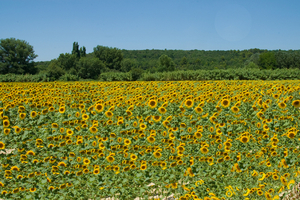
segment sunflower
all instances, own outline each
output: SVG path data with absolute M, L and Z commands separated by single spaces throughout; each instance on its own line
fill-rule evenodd
M 132 116 L 132 112 L 130 110 L 126 110 L 127 117 L 128 116 Z
M 89 118 L 90 117 L 86 114 L 83 114 L 82 117 L 83 120 L 88 120 Z
M 185 101 L 185 106 L 188 108 L 192 108 L 194 104 L 193 100 L 191 99 L 189 99 Z
M 17 189 L 13 189 L 12 193 L 14 193 L 14 194 L 19 192 L 19 188 L 15 188 Z
M 67 129 L 66 133 L 67 133 L 68 136 L 74 135 L 72 134 L 74 133 L 71 129 Z
M 7 128 L 4 128 L 4 134 L 7 135 L 10 133 L 11 129 Z
M 146 170 L 147 169 L 147 165 L 146 164 L 142 164 L 140 168 L 140 170 Z
M 12 166 L 11 169 L 10 169 L 11 171 L 18 171 L 21 170 L 16 166 Z M 1 184 L 0 184 L 1 187 Z M 0 182 L 0 183 L 2 183 Z
M 295 138 L 296 134 L 295 132 L 289 132 L 287 135 L 287 137 L 291 139 Z
M 176 149 L 179 151 L 184 151 L 185 150 L 184 146 L 178 146 Z
M 153 154 L 155 158 L 160 158 L 162 156 L 160 152 L 156 151 L 153 153 Z
M 276 150 L 275 152 L 274 150 L 271 154 L 271 156 L 275 157 L 277 154 Z
M 9 120 L 5 119 L 7 120 L 3 120 L 3 127 L 9 127 L 10 123 Z
M 230 100 L 228 99 L 224 99 L 221 101 L 221 105 L 225 108 L 229 107 L 230 105 Z
M 67 167 L 65 166 L 67 166 L 66 163 L 62 162 L 59 162 L 57 166 Z
M 278 106 L 282 109 L 286 108 L 286 104 L 284 102 L 280 102 L 279 104 L 278 102 Z
M 143 123 L 141 123 L 139 127 L 140 127 L 141 130 L 144 130 L 148 127 Z
M 90 132 L 94 134 L 97 133 L 98 129 L 95 127 L 93 126 L 89 128 Z
M 155 142 L 155 138 L 151 136 L 150 136 L 148 137 L 147 138 L 148 142 L 153 143 Z
M 28 150 L 30 151 L 27 151 L 26 155 L 30 155 L 35 156 L 35 154 L 32 150 Z M 1 143 L 0 142 L 0 144 L 1 144 Z
M 31 115 L 30 113 L 31 118 L 35 118 L 37 116 L 37 112 L 35 111 L 31 111 Z
M 84 165 L 86 165 L 90 164 L 90 160 L 86 158 L 83 160 Z
M 128 139 L 124 139 L 124 144 L 128 146 L 129 145 L 131 144 L 131 141 Z
M 256 115 L 258 118 L 261 118 L 263 114 L 260 110 Z
M 57 123 L 53 123 L 51 124 L 52 128 L 59 128 L 59 125 Z
M 180 125 L 181 128 L 186 128 L 186 124 L 182 122 Z
M 272 176 L 273 180 L 278 180 L 279 178 L 280 177 L 276 174 L 275 174 Z
M 156 107 L 157 105 L 157 101 L 153 99 L 148 102 L 148 106 L 152 109 Z
M 111 162 L 115 162 L 113 161 L 115 160 L 113 156 L 108 156 L 106 157 L 107 161 L 111 163 Z
M 239 112 L 239 108 L 237 106 L 233 106 L 231 109 L 232 112 L 237 113 Z
M 183 165 L 183 160 L 178 160 L 177 163 L 179 165 Z
M 22 120 L 26 117 L 26 113 L 20 113 L 19 116 L 21 120 L 22 118 Z
M 201 152 L 205 154 L 209 152 L 209 150 L 205 147 L 203 147 L 199 150 L 201 150 Z
M 105 113 L 106 117 L 110 118 L 113 117 L 113 113 L 110 111 L 106 111 Z
M 242 136 L 240 139 L 240 140 L 242 143 L 246 143 L 249 142 L 249 137 L 245 136 Z
M 77 173 L 76 171 L 76 176 L 80 176 L 84 173 L 82 171 L 78 171 Z
M 159 113 L 164 114 L 167 112 L 166 108 L 162 107 L 159 107 L 158 109 Z
M 170 167 L 174 167 L 177 166 L 177 162 L 172 162 L 170 165 Z
M 93 172 L 94 175 L 96 175 L 100 173 L 100 169 L 99 168 L 95 168 Z
M 97 103 L 95 106 L 95 110 L 98 112 L 102 112 L 104 110 L 104 106 L 101 104 Z
M 292 104 L 295 108 L 299 108 L 300 106 L 300 100 L 296 100 L 292 102 Z
M 162 118 L 161 116 L 152 116 L 152 118 L 155 122 L 159 122 Z
M 135 154 L 131 154 L 130 159 L 133 161 L 137 159 L 137 156 Z
M 130 169 L 135 169 L 136 167 L 136 165 L 135 164 L 131 164 L 130 167 Z
M 15 126 L 15 129 L 14 127 L 16 134 L 17 132 L 17 134 L 21 132 L 22 129 L 17 126 Z
M 60 107 L 59 109 L 59 113 L 63 114 L 65 111 L 65 107 Z

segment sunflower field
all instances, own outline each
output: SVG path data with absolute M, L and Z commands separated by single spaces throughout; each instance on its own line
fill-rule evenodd
M 300 138 L 298 133 L 300 120 L 300 81 L 173 81 L 141 82 L 60 82 L 36 83 L 0 83 L 0 150 L 15 149 L 11 154 L 0 154 L 0 199 L 97 199 L 109 197 L 115 197 L 119 199 L 133 199 L 137 197 L 159 199 L 173 194 L 175 199 L 185 200 L 192 199 L 204 200 L 281 199 L 280 194 L 294 187 L 300 180 Z

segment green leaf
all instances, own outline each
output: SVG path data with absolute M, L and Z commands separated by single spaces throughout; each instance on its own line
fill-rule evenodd
M 91 182 L 95 181 L 95 177 L 93 177 L 88 180 Z
M 43 184 L 47 182 L 47 181 L 48 180 L 44 179 L 41 181 Z

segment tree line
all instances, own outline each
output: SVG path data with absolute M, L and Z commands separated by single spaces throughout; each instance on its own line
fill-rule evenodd
M 300 50 L 266 50 L 257 48 L 245 50 L 210 51 L 198 50 L 158 50 L 154 49 L 138 50 L 128 50 L 109 47 L 98 45 L 93 48 L 93 52 L 86 54 L 86 50 L 85 46 L 79 47 L 78 42 L 74 42 L 71 53 L 61 53 L 57 58 L 50 61 L 33 62 L 37 56 L 34 52 L 33 47 L 26 41 L 13 38 L 0 39 L 0 74 L 45 74 L 55 80 L 63 76 L 70 77 L 78 77 L 84 79 L 93 79 L 97 80 L 101 74 L 111 72 L 115 73 L 122 72 L 130 72 L 134 80 L 139 79 L 143 73 L 170 72 L 176 71 L 205 70 L 228 69 L 238 69 L 242 68 L 247 69 L 273 70 L 278 69 L 293 69 L 300 68 Z

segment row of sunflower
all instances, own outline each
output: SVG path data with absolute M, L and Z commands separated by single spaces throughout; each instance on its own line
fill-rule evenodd
M 300 99 L 298 81 L 208 81 L 204 82 L 184 81 L 182 82 L 133 82 L 103 83 L 99 82 L 49 83 L 16 83 L 0 84 L 1 102 L 0 114 L 1 122 L 0 149 L 16 149 L 12 154 L 1 154 L 0 179 L 1 198 L 10 199 L 50 199 L 95 198 L 113 196 L 123 199 L 133 199 L 137 196 L 147 198 L 153 195 L 154 190 L 165 196 L 172 194 L 181 199 L 279 199 L 279 193 L 291 188 L 299 179 L 300 171 L 298 160 L 300 156 L 298 130 Z

